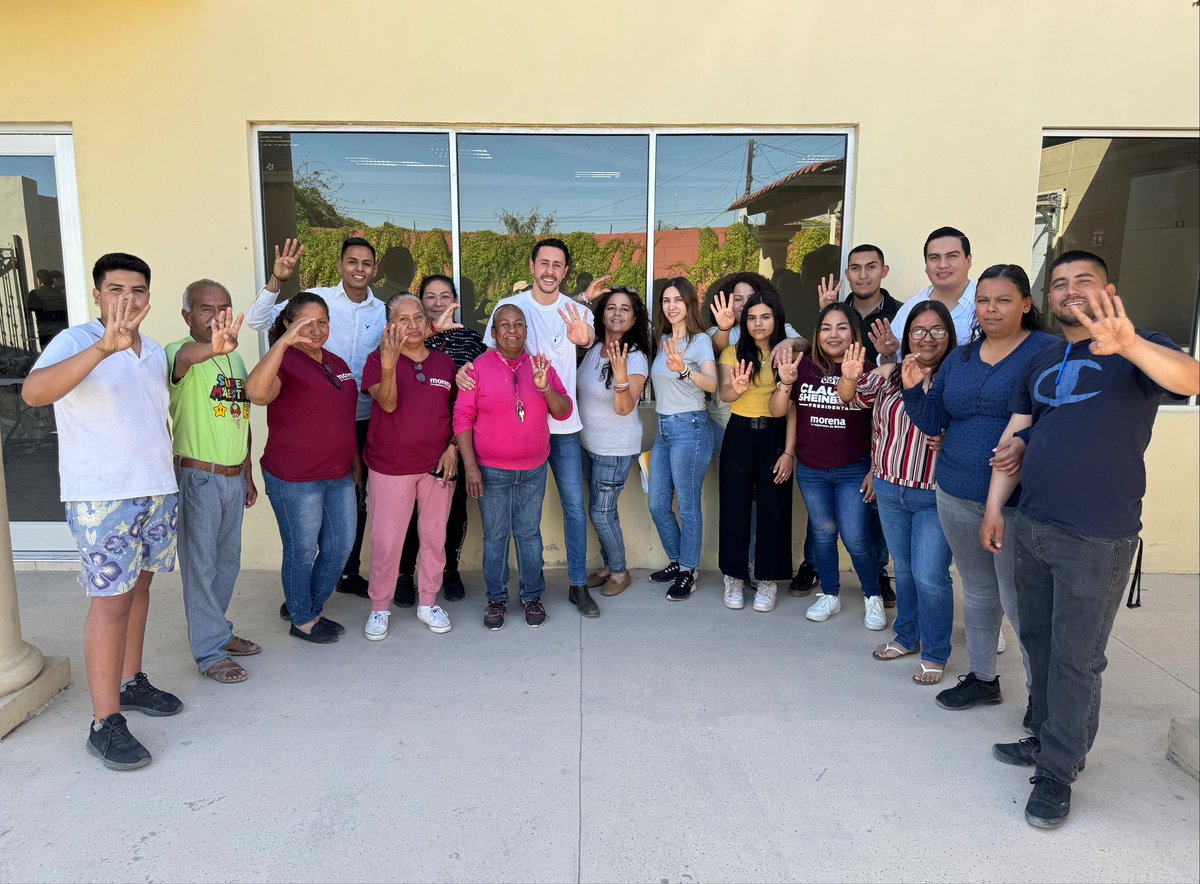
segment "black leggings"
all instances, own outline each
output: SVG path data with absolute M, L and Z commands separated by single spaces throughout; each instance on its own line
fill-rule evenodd
M 791 578 L 791 545 L 792 481 L 775 484 L 773 470 L 784 448 L 786 437 L 786 418 L 749 419 L 733 414 L 726 429 L 719 462 L 719 568 L 724 575 L 745 580 L 749 578 L 749 553 L 752 507 L 757 507 L 754 559 L 756 579 L 760 581 L 785 581 Z

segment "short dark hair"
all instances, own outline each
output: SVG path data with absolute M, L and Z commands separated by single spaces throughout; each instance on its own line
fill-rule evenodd
M 539 240 L 533 247 L 531 253 L 531 262 L 536 262 L 538 253 L 543 247 L 549 247 L 556 248 L 562 251 L 565 257 L 565 262 L 568 268 L 571 266 L 571 257 L 569 248 L 565 242 L 558 238 L 550 237 Z
M 151 271 L 149 265 L 143 260 L 133 255 L 125 253 L 110 253 L 102 256 L 95 263 L 92 273 L 95 288 L 99 290 L 108 272 L 123 271 L 141 273 L 144 277 L 148 287 L 151 281 Z
M 343 257 L 348 249 L 355 247 L 362 247 L 369 250 L 374 260 L 376 257 L 376 250 L 364 237 L 352 236 L 344 240 L 342 244 L 339 259 Z
M 418 287 L 418 297 L 423 298 L 427 286 L 435 282 L 440 282 L 445 284 L 449 287 L 453 297 L 457 302 L 458 296 L 457 290 L 451 277 L 444 274 L 429 274 L 422 278 Z
M 872 244 L 864 243 L 852 248 L 848 254 L 847 258 L 847 262 L 856 254 L 860 253 L 873 252 L 877 253 L 881 264 L 885 264 L 886 260 L 883 252 L 881 248 Z
M 1109 273 L 1107 264 L 1103 259 L 1093 253 L 1082 250 L 1069 250 L 1056 258 L 1052 263 L 1049 269 L 1049 275 L 1052 276 L 1055 269 L 1063 264 L 1077 262 L 1088 262 L 1099 268 L 1102 272 L 1106 283 L 1109 279 Z
M 929 234 L 925 241 L 923 249 L 923 256 L 928 258 L 928 245 L 933 241 L 937 239 L 952 237 L 956 237 L 960 240 L 965 257 L 971 257 L 971 248 L 969 239 L 964 233 L 956 228 L 945 226 L 936 229 Z

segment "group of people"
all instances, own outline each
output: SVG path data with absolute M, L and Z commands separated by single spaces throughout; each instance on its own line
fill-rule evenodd
M 649 460 L 648 504 L 667 562 L 649 576 L 676 602 L 694 593 L 702 548 L 704 479 L 714 457 L 719 480 L 719 560 L 726 608 L 772 611 L 783 581 L 795 596 L 820 588 L 805 617 L 820 623 L 841 611 L 838 539 L 845 546 L 865 597 L 866 628 L 886 629 L 886 607 L 895 605 L 894 637 L 872 652 L 882 662 L 919 654 L 916 684 L 938 685 L 950 655 L 954 607 L 950 563 L 960 575 L 970 671 L 936 700 L 953 710 L 1002 701 L 996 665 L 1005 614 L 1020 637 L 1026 672 L 1028 738 L 992 748 L 998 760 L 1036 768 L 1025 818 L 1036 826 L 1057 826 L 1069 812 L 1070 788 L 1096 735 L 1104 648 L 1136 549 L 1145 484 L 1144 455 L 1160 397 L 1200 392 L 1200 365 L 1160 334 L 1134 329 L 1099 256 L 1072 250 L 1051 266 L 1049 304 L 1064 336 L 1046 333 L 1023 269 L 999 264 L 971 279 L 971 242 L 956 228 L 938 228 L 924 242 L 928 286 L 902 305 L 882 287 L 888 271 L 882 248 L 865 244 L 850 249 L 844 280 L 825 280 L 817 317 L 793 317 L 811 336 L 789 326 L 777 291 L 759 274 L 739 273 L 720 282 L 706 321 L 700 295 L 687 278 L 668 279 L 655 297 L 653 327 L 639 293 L 595 279 L 578 302 L 561 292 L 572 262 L 565 242 L 544 238 L 531 250 L 532 287 L 499 302 L 481 335 L 457 324 L 454 281 L 438 274 L 383 302 L 374 295 L 375 251 L 366 240 L 352 236 L 341 247 L 340 284 L 276 301 L 304 254 L 296 240 L 276 248 L 272 274 L 244 318 L 268 335 L 270 348 L 249 372 L 236 351 L 242 322 L 224 285 L 202 278 L 184 290 L 182 317 L 189 333 L 164 350 L 138 330 L 149 309 L 150 267 L 133 255 L 105 254 L 92 270 L 99 319 L 64 330 L 48 345 L 22 389 L 29 405 L 54 404 L 59 433 L 62 498 L 82 556 L 81 580 L 91 599 L 84 648 L 94 711 L 86 748 L 113 769 L 130 769 L 151 760 L 120 712 L 173 715 L 183 704 L 145 676 L 141 656 L 152 573 L 180 565 L 190 646 L 199 671 L 222 684 L 246 680 L 242 659 L 262 647 L 235 634 L 226 614 L 239 567 L 243 512 L 258 499 L 251 459 L 250 407 L 265 406 L 267 437 L 259 466 L 282 539 L 282 617 L 297 640 L 329 645 L 346 632 L 323 612 L 335 589 L 371 599 L 363 635 L 374 642 L 387 637 L 392 607 L 409 608 L 435 634 L 451 630 L 446 602 L 465 597 L 459 561 L 472 496 L 482 523 L 486 629 L 501 630 L 509 610 L 509 542 L 516 544 L 519 598 L 528 627 L 545 623 L 541 505 L 550 471 L 561 501 L 570 601 L 587 618 L 633 583 L 616 505 L 644 443 L 639 404 L 652 394 L 657 426 Z M 803 561 L 793 575 L 792 479 L 808 511 Z M 587 517 L 599 537 L 602 568 L 587 573 Z M 369 515 L 369 581 L 359 573 Z

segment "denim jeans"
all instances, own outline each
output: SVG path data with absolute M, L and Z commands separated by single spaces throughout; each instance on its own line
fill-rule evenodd
M 726 425 L 720 423 L 709 415 L 709 427 L 712 439 L 712 458 L 719 463 L 720 454 L 726 429 Z
M 263 469 L 266 492 L 276 516 L 283 545 L 281 578 L 291 620 L 294 625 L 307 624 L 321 615 L 323 607 L 337 584 L 354 541 L 357 516 L 357 495 L 352 477 L 348 475 L 340 479 L 303 482 L 291 482 L 279 479 Z
M 204 672 L 229 655 L 223 648 L 233 638 L 233 627 L 226 614 L 240 569 L 241 535 L 246 496 L 246 483 L 243 476 L 226 476 L 202 470 L 182 467 L 175 470 L 178 486 L 178 528 L 177 549 L 189 643 L 199 670 Z
M 519 576 L 520 599 L 523 604 L 541 597 L 544 590 L 541 517 L 546 485 L 547 463 L 532 470 L 522 471 L 501 469 L 480 465 L 485 492 L 478 500 L 484 537 L 483 568 L 488 601 L 508 602 L 508 553 L 510 536 L 515 541 Z
M 860 490 L 871 465 L 868 457 L 847 466 L 830 469 L 815 469 L 798 462 L 796 466 L 796 480 L 808 512 L 809 527 L 813 533 L 815 558 L 822 593 L 835 596 L 840 595 L 840 578 L 837 542 L 839 535 L 850 556 L 864 593 L 868 597 L 881 594 L 876 550 L 871 542 L 868 527 L 869 509 Z
M 953 587 L 949 571 L 952 553 L 943 533 L 934 490 L 907 488 L 876 477 L 874 484 L 882 527 L 895 562 L 896 619 L 893 625 L 897 643 L 909 649 L 920 647 L 922 660 L 944 666 L 950 657 L 954 609 Z
M 979 536 L 984 510 L 984 504 L 948 495 L 939 488 L 936 492 L 939 517 L 962 582 L 963 616 L 970 669 L 978 678 L 991 681 L 996 675 L 997 644 L 1003 617 L 1006 613 L 1015 630 L 1020 635 L 1016 590 L 1014 585 L 1015 543 L 1005 543 L 1000 554 L 993 554 L 983 549 Z M 1014 508 L 1004 508 L 1006 531 L 1011 531 Z M 1029 664 L 1025 658 L 1027 687 L 1029 682 Z
M 684 570 L 695 570 L 699 565 L 703 535 L 702 490 L 708 463 L 711 457 L 712 435 L 706 411 L 658 416 L 658 433 L 651 452 L 649 508 L 667 558 L 672 562 L 678 562 Z M 673 505 L 677 498 L 679 515 L 677 520 Z
M 584 475 L 590 494 L 589 514 L 600 542 L 604 566 L 617 575 L 627 571 L 626 552 L 618 512 L 618 502 L 636 455 L 598 455 L 583 449 L 583 461 Z
M 1103 671 L 1107 665 L 1105 650 L 1126 585 L 1137 544 L 1137 536 L 1114 539 L 1081 536 L 1018 510 L 1008 525 L 1012 536 L 1005 545 L 1015 546 L 1017 598 L 1020 609 L 1020 633 L 1032 673 L 1032 729 L 1039 738 L 1037 765 L 1055 778 L 1068 783 L 1075 781 L 1077 768 L 1091 748 L 1097 735 Z
M 587 526 L 584 499 L 582 453 L 580 433 L 550 434 L 549 467 L 553 474 L 563 512 L 563 524 L 568 564 L 569 583 L 574 586 L 585 586 L 587 581 L 586 557 L 587 553 Z

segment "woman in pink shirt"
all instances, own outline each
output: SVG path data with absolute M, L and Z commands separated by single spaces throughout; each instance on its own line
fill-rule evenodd
M 488 602 L 483 625 L 493 631 L 503 628 L 508 597 L 507 568 L 510 535 L 516 542 L 521 597 L 527 626 L 538 627 L 546 620 L 541 598 L 544 589 L 542 545 L 540 526 L 550 444 L 548 416 L 561 421 L 570 416 L 574 406 L 558 376 L 544 355 L 530 356 L 525 350 L 527 328 L 524 313 L 513 304 L 499 308 L 492 318 L 496 347 L 474 361 L 474 389 L 460 389 L 454 416 L 454 431 L 461 451 L 468 494 L 478 500 L 484 538 L 483 566 Z

